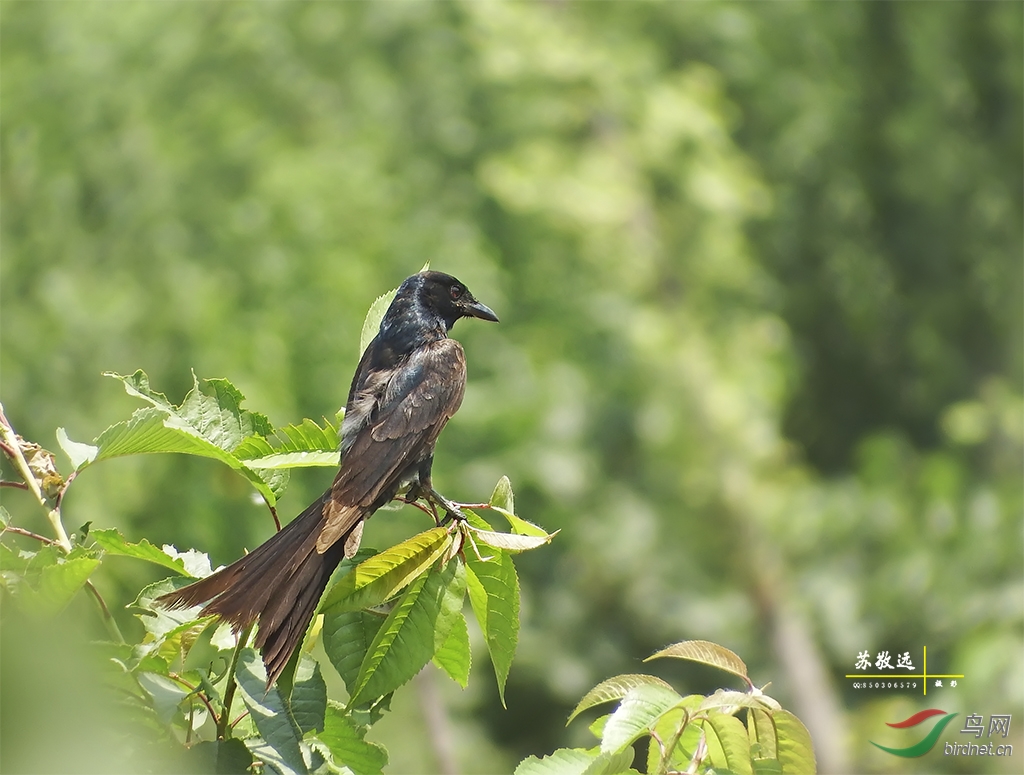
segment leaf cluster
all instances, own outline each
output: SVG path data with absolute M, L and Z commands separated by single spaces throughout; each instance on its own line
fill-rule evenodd
M 633 768 L 636 744 L 646 738 L 646 763 L 642 771 L 650 775 L 682 772 L 693 773 L 733 773 L 737 775 L 759 775 L 763 773 L 811 773 L 816 771 L 815 755 L 809 734 L 798 718 L 750 682 L 744 662 L 734 653 L 718 644 L 697 640 L 679 642 L 656 653 L 648 659 L 672 657 L 716 667 L 744 679 L 747 691 L 719 690 L 710 695 L 681 695 L 662 679 L 646 674 L 622 674 L 601 682 L 583 697 L 569 717 L 570 722 L 586 710 L 605 703 L 618 702 L 616 710 L 593 721 L 589 729 L 600 739 L 600 744 L 590 749 L 561 749 L 546 758 L 529 757 L 516 769 L 516 775 L 616 775 L 641 772 Z

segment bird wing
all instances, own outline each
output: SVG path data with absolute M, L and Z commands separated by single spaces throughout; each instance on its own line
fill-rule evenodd
M 331 490 L 330 499 L 324 506 L 325 525 L 317 541 L 317 551 L 324 552 L 380 504 L 381 497 L 389 500 L 413 468 L 429 457 L 440 431 L 461 405 L 466 381 L 466 367 L 463 349 L 456 340 L 445 338 L 418 348 L 406 359 L 380 378 L 363 380 L 364 384 L 373 386 L 373 394 L 358 396 L 359 401 L 372 400 L 374 405 L 367 411 L 362 425 L 354 432 Z

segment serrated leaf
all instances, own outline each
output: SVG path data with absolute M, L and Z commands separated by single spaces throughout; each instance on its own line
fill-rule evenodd
M 711 710 L 706 717 L 697 722 L 705 732 L 705 738 L 711 763 L 715 770 L 726 770 L 737 775 L 753 775 L 752 770 L 749 744 L 745 728 L 739 720 L 731 715 Z
M 492 664 L 494 668 L 501 701 L 504 706 L 504 689 L 518 641 L 520 596 L 518 579 L 511 557 L 501 549 L 494 549 L 494 556 L 486 560 L 479 559 L 472 552 L 466 551 L 467 573 L 467 585 L 472 609 L 485 639 Z
M 85 584 L 89 577 L 101 563 L 98 559 L 83 557 L 56 562 L 41 569 L 37 575 L 33 575 L 30 583 L 19 584 L 17 598 L 20 608 L 28 614 L 45 617 L 54 616 L 64 609 L 75 595 Z
M 466 587 L 466 576 L 463 564 L 458 560 L 452 560 L 443 569 L 425 574 L 413 581 L 388 616 L 375 637 L 361 666 L 356 690 L 350 701 L 350 705 L 358 705 L 363 699 L 380 697 L 392 692 L 415 676 L 431 659 L 444 642 L 462 608 Z
M 377 606 L 391 598 L 427 569 L 444 553 L 451 536 L 446 528 L 438 527 L 419 534 L 359 564 L 328 591 L 318 607 L 321 613 L 348 611 Z
M 385 619 L 384 615 L 363 611 L 332 611 L 324 614 L 322 636 L 325 650 L 331 662 L 343 680 L 350 695 L 355 691 L 359 670 L 369 648 Z
M 266 672 L 262 661 L 255 649 L 245 648 L 240 652 L 236 672 L 237 683 L 244 703 L 249 711 L 252 720 L 264 741 L 275 752 L 277 761 L 273 761 L 274 767 L 283 768 L 283 775 L 305 775 L 308 771 L 300 745 L 302 733 L 289 708 L 275 686 L 266 689 Z M 262 759 L 267 753 L 254 751 Z
M 654 684 L 642 684 L 629 690 L 609 719 L 605 727 L 601 747 L 602 752 L 615 753 L 624 750 L 654 725 L 660 717 L 675 706 L 682 699 L 679 694 L 672 689 Z
M 165 544 L 160 549 L 173 560 L 182 562 L 187 575 L 193 578 L 205 578 L 213 573 L 210 559 L 208 555 L 191 548 L 180 553 L 174 546 Z
M 669 690 L 673 689 L 668 683 L 654 676 L 643 674 L 622 674 L 601 682 L 587 693 L 579 702 L 568 718 L 567 725 L 580 713 L 599 704 L 622 699 L 629 691 L 637 686 L 651 684 L 660 686 Z
M 372 339 L 378 334 L 382 319 L 396 294 L 398 289 L 396 288 L 377 298 L 371 305 L 365 317 L 361 331 L 359 349 L 360 355 L 364 352 Z
M 690 640 L 674 644 L 648 657 L 644 662 L 663 657 L 670 657 L 693 661 L 718 668 L 734 674 L 743 678 L 749 683 L 746 666 L 740 657 L 730 650 L 717 644 L 701 640 Z
M 444 642 L 434 655 L 433 662 L 464 690 L 468 684 L 472 660 L 468 629 L 464 614 L 460 613 L 454 620 L 450 631 Z
M 338 429 L 328 421 L 324 420 L 324 428 L 307 418 L 301 424 L 284 426 L 274 430 L 272 439 L 255 436 L 248 437 L 233 453 L 245 462 L 253 470 L 282 469 L 298 467 L 321 466 L 338 467 L 340 459 Z
M 802 722 L 793 714 L 785 710 L 773 712 L 770 717 L 775 729 L 777 741 L 777 757 L 784 773 L 816 773 L 816 760 L 812 740 L 808 731 Z
M 191 454 L 219 460 L 244 476 L 273 505 L 286 484 L 286 472 L 273 470 L 261 475 L 249 468 L 232 452 L 248 438 L 265 436 L 273 430 L 265 415 L 240 408 L 245 397 L 226 379 L 206 379 L 202 384 L 193 376 L 193 387 L 179 407 L 175 407 L 165 396 L 152 390 L 146 375 L 140 370 L 129 377 L 109 372 L 104 374 L 121 381 L 128 393 L 150 403 L 151 407 L 137 410 L 128 421 L 109 426 L 94 442 L 98 450 L 93 462 L 123 455 L 164 452 Z
M 540 536 L 504 533 L 488 530 L 479 529 L 474 527 L 467 528 L 473 533 L 474 539 L 490 547 L 516 553 L 534 549 L 549 543 L 555 534 Z
M 600 753 L 595 750 L 573 749 L 558 749 L 553 754 L 543 757 L 530 756 L 521 762 L 514 772 L 514 775 L 620 775 L 636 772 L 630 768 L 633 758 L 632 751 L 616 754 Z
M 171 569 L 186 576 L 185 566 L 182 560 L 173 558 L 152 544 L 146 538 L 134 544 L 127 541 L 117 529 L 110 528 L 91 531 L 90 535 L 97 545 L 109 554 L 137 558 Z
M 341 764 L 349 768 L 356 775 L 379 775 L 388 762 L 388 754 L 384 747 L 364 740 L 365 729 L 356 726 L 342 708 L 333 703 L 327 707 L 324 731 L 318 735 L 318 739 L 326 745 L 335 759 Z
M 99 450 L 96 446 L 71 440 L 63 427 L 58 427 L 56 431 L 56 435 L 59 445 L 68 457 L 74 470 L 77 471 L 94 460 Z

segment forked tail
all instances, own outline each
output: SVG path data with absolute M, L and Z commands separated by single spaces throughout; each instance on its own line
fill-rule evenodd
M 336 568 L 344 557 L 345 540 L 339 540 L 320 555 L 315 547 L 324 525 L 323 506 L 329 496 L 329 490 L 280 531 L 250 553 L 209 577 L 159 598 L 157 602 L 170 608 L 186 608 L 206 603 L 204 613 L 217 615 L 231 623 L 234 631 L 239 632 L 258 620 L 257 647 L 261 650 L 268 677 L 267 688 L 277 679 L 304 636 L 320 598 Z

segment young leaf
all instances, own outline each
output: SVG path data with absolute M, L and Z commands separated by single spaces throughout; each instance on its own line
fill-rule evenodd
M 446 528 L 436 527 L 415 536 L 359 564 L 328 591 L 320 603 L 319 610 L 324 613 L 356 610 L 379 605 L 392 597 L 427 569 L 444 553 L 451 536 Z
M 327 709 L 324 729 L 317 738 L 326 745 L 337 762 L 349 768 L 356 775 L 379 775 L 388 762 L 388 752 L 381 746 L 364 740 L 365 728 L 357 727 L 344 709 L 332 702 Z
M 487 560 L 479 560 L 472 552 L 466 551 L 467 585 L 472 609 L 485 638 L 490 658 L 494 668 L 501 701 L 504 706 L 504 689 L 518 641 L 520 595 L 517 575 L 510 556 L 502 550 L 495 549 L 493 557 Z
M 98 448 L 96 446 L 73 441 L 68 437 L 64 427 L 58 427 L 56 431 L 56 435 L 59 445 L 68 457 L 74 470 L 79 470 L 94 460 L 98 452 Z
M 781 764 L 783 773 L 816 773 L 816 761 L 810 734 L 801 721 L 793 714 L 784 710 L 773 712 L 770 717 L 776 731 L 777 747 L 777 757 Z
M 701 729 L 695 724 L 690 722 L 692 714 L 703 698 L 699 694 L 686 697 L 672 709 L 667 712 L 654 724 L 653 731 L 657 737 L 652 734 L 648 747 L 648 773 L 671 771 L 683 772 L 687 769 L 702 735 Z M 670 745 L 672 750 L 667 750 Z M 685 728 L 681 728 L 685 722 Z
M 717 710 L 725 713 L 732 714 L 739 708 L 772 709 L 770 703 L 775 701 L 763 695 L 759 696 L 750 693 L 719 689 L 713 694 L 705 698 L 700 706 L 699 710 Z
M 733 652 L 717 644 L 701 640 L 691 640 L 674 644 L 648 657 L 645 662 L 662 657 L 673 657 L 697 662 L 719 668 L 743 678 L 750 685 L 745 663 Z
M 705 737 L 712 766 L 717 770 L 726 770 L 737 775 L 753 775 L 748 738 L 742 723 L 734 716 L 712 710 L 706 717 L 698 722 L 705 733 Z
M 656 684 L 641 684 L 629 690 L 605 726 L 601 747 L 601 752 L 616 753 L 624 750 L 656 723 L 660 717 L 679 703 L 682 698 L 675 691 Z
M 433 662 L 464 690 L 468 684 L 471 662 L 471 651 L 468 630 L 465 615 L 461 613 L 454 618 L 449 635 L 433 657 Z
M 549 543 L 555 534 L 540 536 L 503 533 L 471 527 L 467 528 L 473 533 L 474 539 L 488 546 L 515 553 L 534 549 Z
M 355 691 L 359 670 L 369 648 L 385 619 L 384 615 L 363 611 L 330 611 L 324 614 L 322 634 L 324 648 L 331 662 L 343 680 L 350 695 Z
M 460 560 L 453 560 L 441 570 L 428 573 L 413 581 L 389 615 L 374 639 L 361 667 L 356 690 L 349 701 L 352 706 L 358 705 L 361 699 L 380 697 L 393 691 L 416 675 L 444 643 L 456 617 L 460 616 L 466 589 L 465 569 Z
M 359 354 L 363 353 L 370 342 L 378 333 L 380 324 L 398 289 L 396 288 L 377 298 L 371 305 L 364 320 L 360 335 Z
M 622 674 L 606 680 L 597 685 L 584 696 L 570 715 L 566 723 L 567 725 L 580 713 L 596 705 L 611 701 L 622 699 L 629 691 L 637 686 L 648 684 L 658 685 L 667 689 L 672 690 L 671 686 L 666 682 L 654 676 L 643 674 Z
M 266 689 L 266 672 L 262 661 L 255 649 L 245 648 L 240 653 L 235 674 L 243 700 L 257 729 L 271 751 L 253 751 L 257 756 L 264 757 L 285 775 L 305 775 L 308 771 L 300 745 L 303 735 L 287 704 L 280 695 L 275 685 Z
M 498 511 L 508 520 L 514 532 L 520 535 L 542 537 L 549 537 L 545 530 L 534 524 L 517 516 L 514 511 L 514 498 L 510 482 L 507 476 L 502 476 L 496 485 L 489 502 L 493 510 Z

